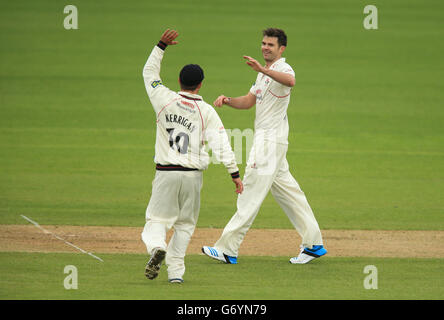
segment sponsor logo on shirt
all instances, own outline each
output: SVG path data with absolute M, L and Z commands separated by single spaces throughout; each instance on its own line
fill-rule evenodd
M 190 104 L 185 105 L 181 103 L 183 102 L 182 100 L 180 104 L 179 102 L 176 102 L 177 107 L 190 113 L 195 113 L 196 111 L 195 109 L 194 111 L 194 106 Z
M 190 109 L 194 109 L 194 105 L 191 103 L 187 101 L 183 100 L 181 100 L 181 103 L 186 106 L 192 108 Z
M 151 83 L 152 88 L 155 88 L 159 86 L 159 85 L 163 85 L 161 80 L 156 80 Z

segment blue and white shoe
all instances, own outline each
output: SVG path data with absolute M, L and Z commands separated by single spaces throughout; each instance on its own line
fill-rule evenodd
M 324 245 L 314 245 L 311 249 L 301 246 L 301 250 L 298 256 L 290 259 L 290 263 L 295 264 L 305 264 L 309 262 L 326 254 L 327 250 L 322 246 Z
M 212 258 L 223 262 L 229 264 L 237 264 L 237 257 L 231 256 L 229 256 L 221 252 L 217 249 L 213 247 L 205 246 L 202 247 L 202 252 L 206 255 Z
M 179 278 L 171 278 L 173 279 L 168 279 L 168 282 L 171 283 L 176 283 L 181 284 L 185 281 L 183 279 Z

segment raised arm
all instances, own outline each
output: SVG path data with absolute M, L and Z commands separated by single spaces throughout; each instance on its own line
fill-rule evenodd
M 165 50 L 168 45 L 174 45 L 178 43 L 175 39 L 177 38 L 178 34 L 176 31 L 167 29 L 161 37 L 157 45 L 155 46 L 145 64 L 143 70 L 143 78 L 145 83 L 145 87 L 156 113 L 163 104 L 174 96 L 174 92 L 164 86 L 160 77 L 161 62 L 162 62 Z
M 270 77 L 274 80 L 284 85 L 289 87 L 293 87 L 295 84 L 295 78 L 293 75 L 286 73 L 273 70 L 263 67 L 258 61 L 253 58 L 249 56 L 244 56 L 244 59 L 247 59 L 246 63 L 254 70 L 258 72 L 260 72 Z
M 160 80 L 160 67 L 163 56 L 165 50 L 168 45 L 174 45 L 178 43 L 175 39 L 176 39 L 178 35 L 177 31 L 168 29 L 162 35 L 160 40 L 153 51 L 157 50 L 157 54 L 155 55 L 152 53 L 148 59 L 143 69 L 143 75 L 144 79 L 150 80 L 155 78 Z
M 160 79 L 160 67 L 163 56 L 165 50 L 168 45 L 174 45 L 178 43 L 178 42 L 174 40 L 178 35 L 177 31 L 167 29 L 162 35 L 160 40 L 155 48 L 159 53 L 156 55 L 151 54 L 146 63 L 143 69 L 143 75 L 144 79 L 153 79 L 155 78 Z

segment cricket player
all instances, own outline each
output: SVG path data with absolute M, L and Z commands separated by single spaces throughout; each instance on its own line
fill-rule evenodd
M 202 248 L 203 253 L 212 258 L 231 264 L 237 264 L 238 251 L 243 239 L 253 222 L 265 197 L 270 191 L 293 225 L 302 238 L 299 255 L 290 259 L 292 264 L 304 264 L 327 253 L 324 247 L 320 229 L 308 202 L 302 190 L 290 172 L 286 156 L 288 148 L 288 139 L 289 127 L 287 115 L 287 110 L 290 99 L 291 89 L 295 84 L 295 74 L 290 65 L 286 63 L 282 55 L 287 45 L 287 38 L 285 32 L 280 29 L 270 28 L 263 31 L 262 54 L 265 61 L 265 67 L 248 55 L 243 57 L 251 68 L 258 73 L 256 80 L 248 93 L 244 96 L 233 98 L 222 95 L 215 100 L 214 105 L 220 107 L 224 104 L 237 109 L 248 109 L 256 105 L 255 131 L 253 144 L 247 164 L 243 181 L 244 185 L 244 192 L 238 196 L 237 205 L 237 211 L 225 227 L 221 236 L 213 247 L 206 246 Z
M 166 260 L 169 282 L 182 284 L 185 271 L 184 259 L 189 242 L 197 222 L 200 206 L 200 193 L 202 185 L 202 173 L 208 166 L 210 158 L 204 146 L 207 141 L 217 160 L 224 164 L 235 184 L 237 193 L 242 193 L 243 185 L 239 175 L 239 170 L 224 127 L 216 111 L 198 95 L 205 75 L 199 65 L 191 64 L 184 66 L 179 75 L 180 92 L 175 92 L 165 87 L 160 77 L 160 66 L 167 46 L 177 44 L 178 31 L 166 29 L 159 42 L 152 51 L 143 69 L 143 76 L 147 93 L 156 114 L 156 135 L 155 154 L 156 172 L 152 187 L 152 193 L 146 212 L 146 223 L 141 236 L 150 257 L 145 269 L 145 274 L 148 279 L 157 278 L 163 260 Z M 175 230 L 167 246 L 166 242 L 166 234 L 171 228 Z

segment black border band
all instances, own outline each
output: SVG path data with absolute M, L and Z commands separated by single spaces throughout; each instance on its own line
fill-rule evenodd
M 159 41 L 157 45 L 160 49 L 165 50 L 168 45 L 162 41 Z
M 235 171 L 237 172 L 231 173 L 232 180 L 233 179 L 235 179 L 240 177 L 239 171 Z
M 198 169 L 194 168 L 190 168 L 184 167 L 180 165 L 166 165 L 156 164 L 156 170 L 163 171 L 198 171 Z

